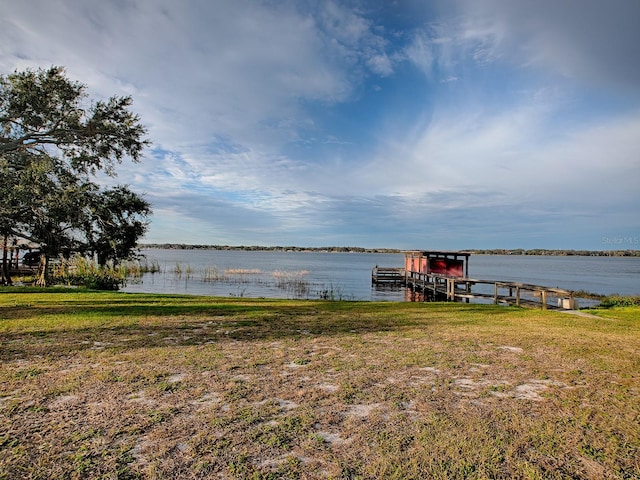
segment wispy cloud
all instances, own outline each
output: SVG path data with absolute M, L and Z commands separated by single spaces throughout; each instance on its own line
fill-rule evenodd
M 603 234 L 640 235 L 640 219 L 637 213 L 640 140 L 640 59 L 634 51 L 640 40 L 638 3 L 625 1 L 531 2 L 505 0 L 378 3 L 333 0 L 322 2 L 223 0 L 208 1 L 107 2 L 76 0 L 15 2 L 0 0 L 0 69 L 4 74 L 15 69 L 63 64 L 71 76 L 89 85 L 92 96 L 131 95 L 155 145 L 141 165 L 122 164 L 120 179 L 146 194 L 156 210 L 148 240 L 203 243 L 324 244 L 449 248 L 507 246 L 600 247 Z
M 640 41 L 640 29 L 636 28 L 640 12 L 640 6 L 635 2 L 616 0 L 604 3 L 597 0 L 586 0 L 579 3 L 547 1 L 537 2 L 498 0 L 479 2 L 471 0 L 460 0 L 457 5 L 464 19 L 461 23 L 464 38 L 477 39 L 486 44 L 489 57 L 505 57 L 514 62 L 542 69 L 547 72 L 561 75 L 581 84 L 624 87 L 637 91 L 640 87 L 640 62 L 634 52 Z

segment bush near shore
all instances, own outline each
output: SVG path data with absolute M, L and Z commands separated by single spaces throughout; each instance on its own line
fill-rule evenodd
M 471 478 L 640 478 L 640 307 L 617 307 L 573 314 L 488 305 L 304 301 L 66 291 L 5 289 L 0 297 L 0 478 L 306 478 Z

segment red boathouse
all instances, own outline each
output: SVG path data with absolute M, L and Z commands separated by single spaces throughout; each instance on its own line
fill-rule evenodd
M 405 257 L 404 266 L 406 272 L 426 273 L 442 275 L 453 277 L 468 277 L 468 264 L 471 253 L 465 252 L 433 251 L 421 251 L 413 250 L 403 252 Z

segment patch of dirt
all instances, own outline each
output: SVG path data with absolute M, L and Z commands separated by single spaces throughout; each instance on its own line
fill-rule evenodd
M 519 347 L 509 346 L 499 346 L 498 349 L 515 353 L 523 353 L 524 350 L 523 349 Z
M 339 386 L 334 384 L 325 383 L 321 384 L 320 384 L 316 387 L 322 390 L 331 393 L 333 393 L 339 390 Z
M 434 367 L 422 367 L 417 370 L 428 372 L 431 373 L 436 374 L 440 373 L 440 370 Z
M 303 368 L 307 366 L 307 363 L 295 362 L 290 362 L 290 363 L 286 365 L 286 367 L 292 369 L 296 369 Z
M 278 399 L 275 399 L 279 406 L 281 408 L 286 411 L 292 410 L 299 407 L 299 404 L 289 400 L 287 400 L 276 398 Z
M 546 399 L 541 394 L 546 391 L 552 386 L 561 387 L 565 387 L 567 386 L 559 382 L 555 382 L 550 380 L 531 380 L 530 382 L 515 386 L 515 398 L 521 400 L 542 401 Z
M 144 454 L 145 451 L 153 447 L 155 443 L 150 441 L 146 436 L 140 436 L 137 440 L 134 446 L 131 451 L 131 455 L 138 463 L 143 465 L 147 463 L 147 460 Z
M 146 391 L 142 390 L 130 394 L 126 397 L 130 402 L 134 402 L 143 405 L 149 406 L 153 406 L 157 404 L 157 401 L 147 396 Z
M 172 375 L 171 376 L 167 378 L 167 383 L 171 384 L 176 383 L 178 383 L 184 380 L 186 374 L 180 373 Z
M 52 400 L 49 404 L 49 408 L 54 408 L 52 409 L 61 408 L 66 408 L 72 405 L 80 402 L 80 397 L 76 395 L 61 395 Z
M 212 405 L 216 404 L 220 402 L 220 398 L 217 394 L 213 393 L 207 393 L 198 399 L 191 402 L 192 405 L 198 405 L 205 406 Z
M 569 314 L 586 318 L 589 318 L 602 320 L 606 320 L 606 318 L 581 311 L 577 310 L 563 310 L 559 313 L 568 314 Z
M 340 434 L 328 432 L 326 431 L 318 430 L 316 433 L 323 441 L 331 445 L 340 445 L 346 442 L 340 435 Z
M 381 405 L 377 403 L 373 404 L 362 404 L 354 405 L 350 406 L 350 407 L 346 413 L 347 416 L 359 417 L 360 418 L 365 418 L 369 416 L 373 410 L 380 409 Z

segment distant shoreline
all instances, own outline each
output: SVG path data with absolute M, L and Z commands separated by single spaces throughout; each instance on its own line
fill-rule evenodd
M 220 250 L 243 251 L 267 251 L 290 252 L 315 252 L 338 253 L 380 253 L 384 254 L 395 253 L 403 253 L 403 249 L 375 248 L 349 247 L 339 247 L 335 246 L 323 247 L 272 246 L 260 246 L 256 245 L 250 246 L 210 245 L 171 243 L 148 243 L 138 245 L 142 249 L 194 250 Z M 477 255 L 530 255 L 553 256 L 595 256 L 628 257 L 640 257 L 640 250 L 574 250 L 552 249 L 466 249 L 462 251 Z

